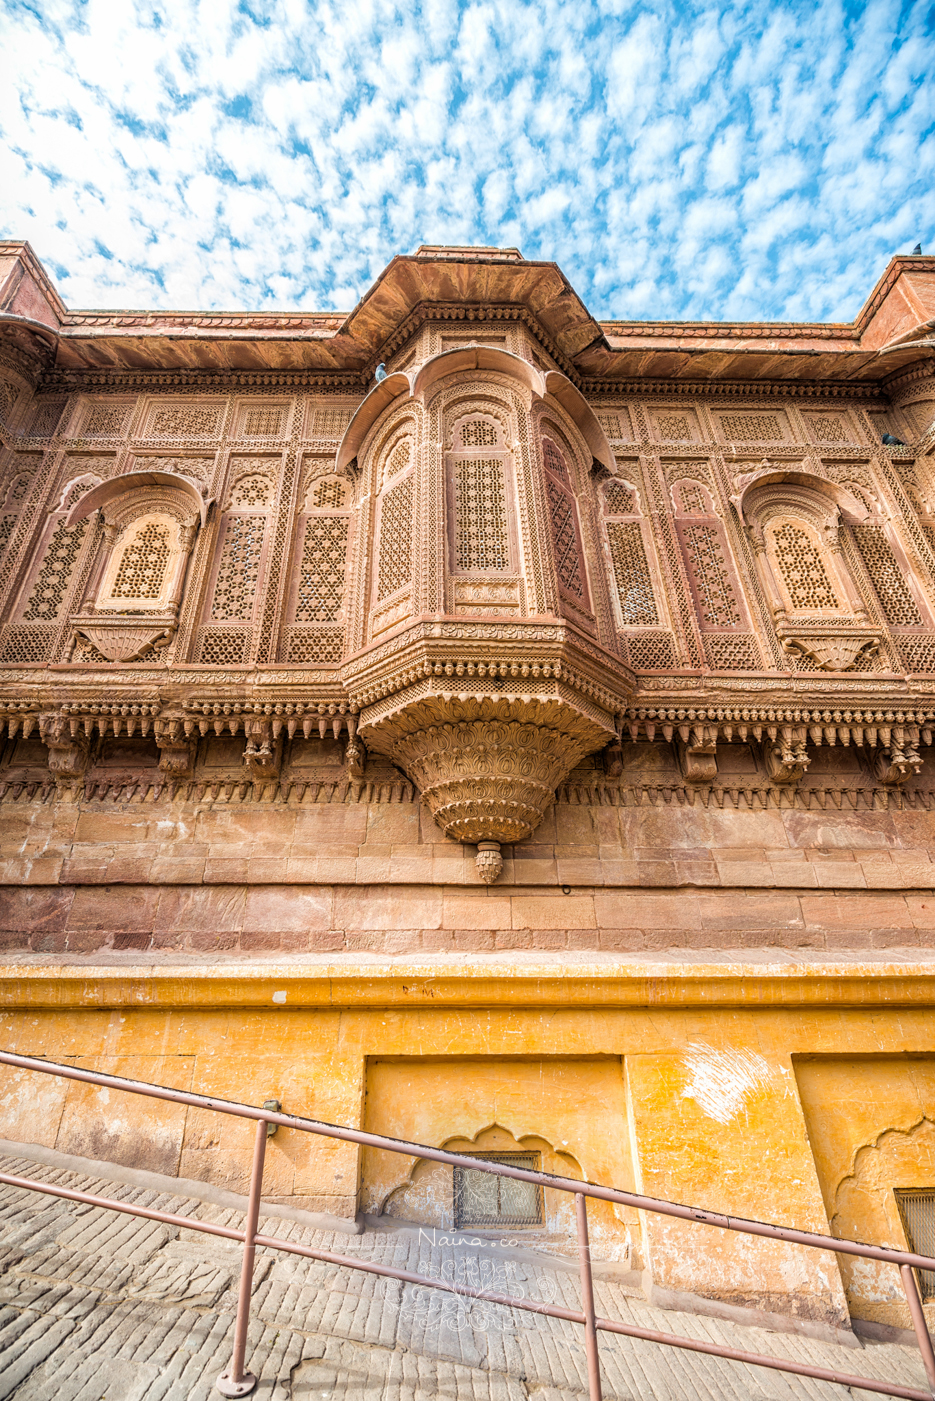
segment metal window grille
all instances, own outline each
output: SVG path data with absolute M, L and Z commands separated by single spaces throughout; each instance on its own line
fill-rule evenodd
M 453 1170 L 453 1186 L 455 1221 L 456 1228 L 471 1227 L 526 1227 L 543 1225 L 543 1202 L 541 1186 L 455 1166 Z M 534 1171 L 540 1171 L 538 1152 L 522 1153 L 473 1153 L 470 1157 Z
M 910 1249 L 917 1254 L 935 1255 L 935 1187 L 923 1189 L 896 1190 L 895 1194 L 902 1222 Z M 924 1302 L 935 1299 L 935 1270 L 919 1269 L 918 1274 L 921 1297 Z

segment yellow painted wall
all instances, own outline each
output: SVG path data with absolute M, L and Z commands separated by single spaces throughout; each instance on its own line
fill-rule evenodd
M 920 992 L 903 978 L 899 1005 L 842 1006 L 830 985 L 808 984 L 799 970 L 794 985 L 701 974 L 688 1006 L 688 975 L 654 983 L 641 969 L 630 1006 L 595 974 L 589 981 L 590 1009 L 575 978 L 566 981 L 570 1006 L 490 1006 L 493 995 L 518 996 L 516 977 L 488 978 L 485 1006 L 464 1006 L 470 987 L 446 972 L 433 985 L 396 967 L 381 992 L 363 971 L 357 984 L 345 974 L 340 995 L 358 1006 L 270 1006 L 276 986 L 297 1002 L 312 997 L 283 971 L 258 987 L 253 1006 L 179 1006 L 211 991 L 190 973 L 145 992 L 152 1006 L 124 982 L 124 1007 L 64 1006 L 0 1011 L 0 1046 L 253 1103 L 276 1097 L 291 1112 L 455 1148 L 490 1147 L 493 1129 L 542 1153 L 545 1168 L 718 1210 L 823 1231 L 831 1215 L 838 1233 L 901 1243 L 896 1219 L 879 1217 L 888 1184 L 915 1186 L 935 1184 L 929 1112 L 934 1098 L 931 1062 L 904 1059 L 933 1052 L 933 1017 Z M 0 1068 L 0 1135 L 245 1190 L 253 1125 Z M 837 1260 L 763 1240 L 592 1207 L 596 1254 L 645 1269 L 653 1288 L 838 1324 L 847 1313 Z M 378 1209 L 409 1179 L 410 1163 L 282 1129 L 269 1144 L 268 1195 L 343 1214 Z M 848 1301 L 854 1314 L 907 1325 L 906 1311 L 869 1275 L 857 1287 L 850 1273 Z M 446 1195 L 441 1189 L 411 1199 L 425 1218 Z M 100 997 L 102 984 L 76 980 L 72 1002 Z M 858 1057 L 872 1057 L 880 1068 L 856 1081 L 852 1067 Z M 548 1227 L 564 1232 L 570 1223 L 550 1200 Z M 212 994 L 219 1003 L 233 993 L 218 981 Z
M 796 1060 L 796 1071 L 805 1117 L 832 1235 L 904 1250 L 909 1245 L 899 1216 L 894 1188 L 924 1188 L 935 1190 L 935 1057 L 852 1056 L 847 1054 Z M 897 1271 L 889 1264 L 839 1257 L 850 1310 L 855 1317 L 904 1326 L 905 1304 Z

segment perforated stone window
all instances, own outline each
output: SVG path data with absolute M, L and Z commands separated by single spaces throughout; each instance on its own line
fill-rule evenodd
M 312 489 L 312 505 L 314 509 L 343 509 L 346 500 L 347 490 L 345 483 L 335 479 L 330 479 L 320 483 Z
M 676 491 L 681 513 L 689 516 L 698 515 L 702 516 L 710 514 L 710 508 L 704 488 L 696 481 L 687 480 L 678 483 Z
M 773 414 L 761 414 L 742 413 L 722 415 L 720 420 L 723 433 L 728 440 L 742 442 L 781 441 L 784 437 L 780 418 Z
M 806 415 L 806 420 L 809 428 L 810 434 L 814 441 L 827 444 L 846 443 L 854 441 L 853 435 L 848 431 L 848 420 L 844 414 L 833 414 L 819 413 Z
M 382 496 L 380 524 L 380 550 L 377 577 L 377 598 L 380 602 L 410 582 L 411 575 L 413 515 L 413 479 L 409 474 Z
M 270 478 L 263 474 L 249 474 L 237 480 L 231 490 L 231 504 L 235 506 L 258 509 L 267 507 L 271 503 L 273 492 L 273 484 Z
M 455 512 L 455 569 L 460 572 L 477 571 L 501 572 L 509 569 L 509 540 L 504 469 L 502 459 L 463 458 L 454 462 Z
M 298 623 L 319 623 L 332 621 L 338 618 L 343 603 L 349 523 L 349 516 L 310 516 L 306 523 L 299 569 L 300 574 L 294 620 Z
M 166 523 L 150 519 L 137 528 L 123 548 L 111 591 L 111 597 L 116 600 L 157 600 L 161 596 L 171 555 L 170 533 Z
M 124 401 L 105 401 L 86 405 L 81 425 L 81 436 L 85 438 L 121 438 L 128 426 L 132 405 Z
M 229 515 L 226 525 L 220 561 L 215 583 L 211 612 L 211 619 L 219 622 L 248 621 L 252 619 L 255 606 L 267 517 L 261 514 Z
M 384 479 L 388 480 L 405 470 L 410 464 L 412 453 L 412 444 L 410 438 L 403 438 L 394 446 L 387 459 L 384 471 Z
M 541 1225 L 543 1220 L 543 1200 L 541 1188 L 536 1185 L 456 1166 L 453 1170 L 453 1190 L 455 1225 L 458 1229 L 469 1227 L 527 1228 Z M 539 1171 L 539 1153 L 476 1153 L 469 1155 L 479 1160 L 494 1162 L 535 1172 Z
M 86 533 L 87 521 L 83 521 L 71 528 L 66 526 L 64 518 L 60 518 L 56 523 L 46 546 L 41 564 L 25 603 L 22 615 L 24 621 L 53 622 L 62 616 L 73 574 Z
M 700 523 L 682 525 L 680 532 L 687 566 L 694 588 L 703 626 L 716 630 L 726 630 L 740 625 L 743 620 L 730 579 L 723 543 L 717 525 Z
M 895 1194 L 900 1215 L 910 1251 L 929 1257 L 935 1257 L 935 1187 L 916 1189 L 896 1189 Z M 924 1303 L 935 1298 L 935 1271 L 919 1270 L 917 1274 L 921 1297 Z
M 54 435 L 59 426 L 66 403 L 64 399 L 45 400 L 41 399 L 37 402 L 33 415 L 28 435 L 33 438 L 44 439 Z
M 837 609 L 840 605 L 821 556 L 809 533 L 802 526 L 786 521 L 773 531 L 776 561 L 793 608 L 799 610 Z
M 904 575 L 883 527 L 879 525 L 871 524 L 852 527 L 852 532 L 887 621 L 892 627 L 909 628 L 924 626 L 921 613 L 906 582 Z
M 460 436 L 461 445 L 465 448 L 482 448 L 496 446 L 500 440 L 496 424 L 482 418 L 469 419 L 461 425 Z
M 659 625 L 659 616 L 653 593 L 652 579 L 639 522 L 608 521 L 607 528 L 616 587 L 624 627 L 652 627 Z
M 637 504 L 634 491 L 624 483 L 615 481 L 607 484 L 604 493 L 604 509 L 606 515 L 630 515 L 637 514 Z
M 556 482 L 547 479 L 546 485 L 550 511 L 556 569 L 560 585 L 568 593 L 579 600 L 584 598 L 585 589 L 578 542 L 574 504 L 570 494 L 562 489 Z
M 247 437 L 278 437 L 282 434 L 285 415 L 285 409 L 280 406 L 264 407 L 249 408 L 244 415 L 243 426 L 243 434 Z
M 690 441 L 693 436 L 691 422 L 686 415 L 660 414 L 656 416 L 656 428 L 659 439 L 670 441 Z
M 347 406 L 315 409 L 312 419 L 312 436 L 316 438 L 329 439 L 337 439 L 341 438 L 352 416 L 352 410 Z
M 155 407 L 151 412 L 148 431 L 151 436 L 168 438 L 211 437 L 219 434 L 223 410 L 221 405 L 173 404 Z
M 564 456 L 556 444 L 550 438 L 543 438 L 543 458 L 546 469 L 553 473 L 563 481 L 568 482 L 568 472 Z

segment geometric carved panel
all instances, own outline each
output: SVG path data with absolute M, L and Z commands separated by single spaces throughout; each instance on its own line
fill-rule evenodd
M 922 627 L 924 623 L 919 609 L 906 583 L 903 572 L 882 526 L 871 524 L 852 527 L 853 534 L 888 623 L 894 627 Z
M 342 607 L 345 579 L 349 516 L 310 516 L 306 523 L 295 612 L 295 623 L 326 622 L 336 620 Z
M 652 580 L 644 546 L 641 527 L 638 522 L 607 521 L 607 527 L 614 574 L 624 627 L 658 627 L 659 617 L 653 593 Z

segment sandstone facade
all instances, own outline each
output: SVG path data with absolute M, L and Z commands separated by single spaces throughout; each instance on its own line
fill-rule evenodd
M 935 1188 L 935 1037 L 931 1010 L 935 932 L 935 402 L 935 258 L 894 258 L 854 325 L 597 323 L 556 268 L 505 250 L 427 248 L 393 261 L 351 315 L 68 312 L 27 244 L 0 244 L 0 831 L 3 1042 L 10 1047 L 291 1109 L 459 1149 L 533 1155 L 542 1165 L 711 1207 L 901 1245 L 924 1207 L 898 1194 Z M 819 1327 L 904 1327 L 909 1319 L 886 1271 L 819 1276 L 799 1253 L 764 1242 L 718 1242 L 609 1212 L 593 1224 L 602 1249 L 655 1297 L 797 1317 Z M 239 1187 L 250 1151 L 233 1128 L 136 1108 L 108 1130 L 96 1096 L 8 1075 L 0 1135 Z M 291 1144 L 285 1132 L 271 1144 L 271 1193 L 350 1216 L 360 1209 L 454 1227 L 459 1209 L 452 1177 L 317 1144 Z M 559 1238 L 569 1227 L 547 1192 L 538 1229 Z

